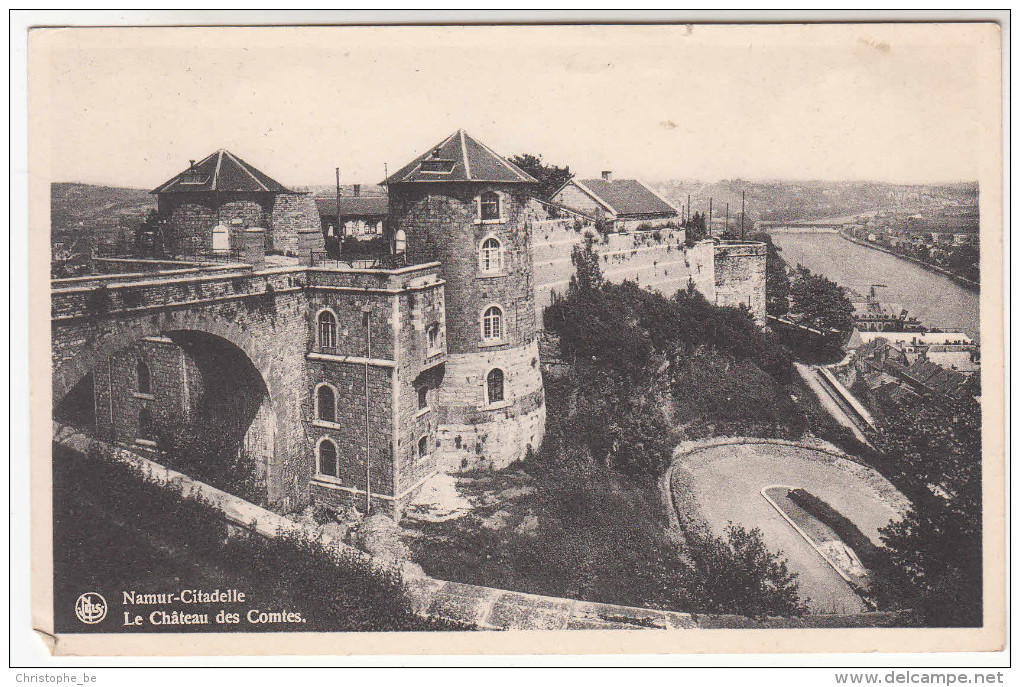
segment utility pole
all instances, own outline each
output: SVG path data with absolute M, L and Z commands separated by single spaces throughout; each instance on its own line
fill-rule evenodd
M 371 343 L 371 309 L 369 305 L 362 306 L 363 320 L 367 334 L 367 353 L 365 363 L 365 461 L 366 487 L 366 517 L 371 515 L 371 495 L 370 428 L 369 399 L 369 363 L 372 354 Z
M 710 197 L 709 211 L 708 215 L 707 230 L 707 236 L 713 236 L 712 229 L 713 205 L 713 198 Z
M 336 167 L 335 171 L 336 175 L 336 189 L 335 206 L 336 214 L 335 235 L 338 241 L 338 245 L 342 247 L 342 232 L 340 220 L 340 168 Z
M 687 196 L 687 206 L 686 204 L 687 212 L 686 220 L 689 224 L 691 213 L 690 214 L 691 205 L 691 196 L 689 193 Z
M 745 212 L 745 191 L 742 191 L 741 217 L 741 240 L 743 241 L 745 238 L 744 220 Z
M 726 207 L 725 214 L 725 225 L 724 234 L 728 233 L 729 227 L 729 204 L 730 203 L 726 202 L 725 207 Z

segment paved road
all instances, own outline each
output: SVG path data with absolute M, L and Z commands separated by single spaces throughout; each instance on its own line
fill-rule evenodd
M 759 527 L 770 550 L 782 550 L 792 571 L 798 573 L 801 596 L 812 612 L 860 613 L 868 610 L 856 593 L 798 533 L 779 515 L 760 493 L 763 487 L 776 484 L 803 488 L 821 498 L 851 520 L 874 542 L 880 543 L 878 529 L 897 516 L 897 510 L 888 502 L 891 485 L 874 472 L 845 460 L 805 448 L 767 444 L 720 446 L 680 458 L 679 463 L 687 473 L 698 507 L 714 532 L 721 534 L 729 521 L 750 528 Z M 678 488 L 678 479 L 674 475 L 674 489 Z

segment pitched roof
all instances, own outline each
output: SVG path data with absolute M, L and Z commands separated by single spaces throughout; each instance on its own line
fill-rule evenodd
M 361 216 L 368 217 L 379 216 L 388 214 L 388 196 L 374 195 L 370 196 L 340 196 L 340 216 L 346 216 L 357 217 Z M 337 213 L 337 199 L 335 195 L 316 197 L 316 202 L 320 217 L 335 217 Z
M 627 215 L 677 215 L 677 210 L 649 187 L 635 179 L 618 179 L 609 181 L 601 178 L 593 179 L 571 180 L 574 184 L 619 217 Z
M 427 182 L 488 182 L 511 183 L 538 183 L 538 181 L 524 171 L 469 135 L 463 130 L 458 130 L 387 178 L 383 183 L 388 184 Z
M 278 182 L 225 149 L 220 149 L 180 173 L 152 191 L 151 193 L 216 191 L 223 192 L 265 192 L 290 193 L 291 191 Z

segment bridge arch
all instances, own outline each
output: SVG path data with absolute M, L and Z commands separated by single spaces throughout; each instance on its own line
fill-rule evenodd
M 60 336 L 68 340 L 85 340 L 73 348 L 73 356 L 54 370 L 52 384 L 54 409 L 87 377 L 107 360 L 145 340 L 168 339 L 177 345 L 186 345 L 199 354 L 217 342 L 224 344 L 219 348 L 237 350 L 237 361 L 243 357 L 264 386 L 266 405 L 258 410 L 259 421 L 265 423 L 269 442 L 262 452 L 260 469 L 264 482 L 267 503 L 277 503 L 303 499 L 303 480 L 299 479 L 300 463 L 295 466 L 293 458 L 300 460 L 304 444 L 302 416 L 304 342 L 285 340 L 273 334 L 273 327 L 267 327 L 265 322 L 249 322 L 243 317 L 228 317 L 220 313 L 181 309 L 92 324 L 92 337 L 79 336 L 75 331 L 60 331 L 60 325 L 55 324 L 53 333 L 55 345 Z

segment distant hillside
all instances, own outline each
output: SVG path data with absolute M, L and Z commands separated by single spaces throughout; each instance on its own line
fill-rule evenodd
M 51 213 L 52 271 L 54 276 L 68 276 L 79 273 L 89 258 L 93 244 L 131 240 L 135 230 L 142 222 L 149 211 L 156 208 L 155 198 L 144 189 L 113 187 L 76 183 L 59 182 L 51 184 Z

